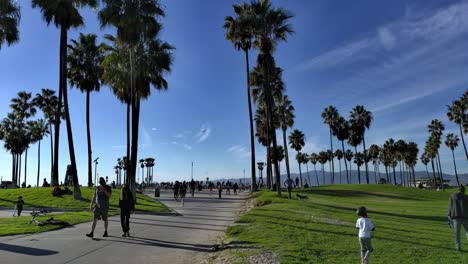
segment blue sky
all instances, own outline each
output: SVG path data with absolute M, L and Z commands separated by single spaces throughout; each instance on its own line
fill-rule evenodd
M 434 117 L 443 120 L 447 133 L 458 133 L 457 127 L 446 119 L 446 105 L 463 93 L 468 84 L 468 1 L 371 1 L 283 1 L 272 2 L 291 11 L 296 16 L 290 20 L 295 32 L 286 43 L 280 43 L 275 54 L 277 64 L 284 69 L 283 77 L 287 87 L 287 93 L 296 108 L 295 128 L 303 130 L 307 137 L 305 151 L 311 153 L 329 148 L 328 130 L 319 116 L 327 105 L 335 105 L 345 117 L 355 105 L 362 104 L 374 113 L 374 121 L 367 135 L 366 144 L 381 144 L 390 137 L 418 142 L 421 152 L 428 135 L 426 126 Z M 157 180 L 189 179 L 193 160 L 196 179 L 243 177 L 243 168 L 250 177 L 250 153 L 248 116 L 245 89 L 245 72 L 244 57 L 225 40 L 222 25 L 225 16 L 233 13 L 231 5 L 240 1 L 167 1 L 162 1 L 168 16 L 162 22 L 164 27 L 162 38 L 177 47 L 172 73 L 166 77 L 170 88 L 166 93 L 153 90 L 151 98 L 142 104 L 139 154 L 143 157 L 156 157 L 155 175 Z M 58 89 L 59 29 L 45 24 L 38 10 L 31 9 L 30 1 L 20 0 L 22 11 L 20 42 L 10 47 L 3 45 L 0 54 L 0 117 L 4 118 L 9 110 L 10 99 L 23 89 L 36 94 L 42 88 Z M 108 87 L 102 87 L 101 92 L 92 94 L 91 105 L 93 156 L 100 157 L 97 174 L 115 179 L 113 168 L 117 158 L 125 155 L 125 109 L 110 92 Z M 70 107 L 80 182 L 86 184 L 87 170 L 85 111 L 85 95 L 72 88 L 69 93 Z M 102 35 L 113 32 L 111 28 L 101 29 L 93 10 L 82 10 L 86 26 L 69 32 L 70 39 L 75 39 L 80 32 Z M 64 122 L 61 131 L 63 136 L 60 143 L 60 181 L 64 177 L 66 165 L 69 161 Z M 41 160 L 41 178 L 50 176 L 49 138 L 43 141 Z M 2 148 L 0 152 L 0 175 L 9 180 L 11 172 L 11 156 Z M 31 146 L 28 161 L 28 183 L 35 179 L 37 164 L 37 146 Z M 444 172 L 453 173 L 451 154 L 446 147 L 441 146 L 441 156 Z M 455 151 L 460 172 L 467 172 L 467 165 L 461 147 Z M 257 145 L 258 161 L 265 159 L 265 150 Z M 292 172 L 298 171 L 297 165 L 292 161 Z M 253 63 L 256 55 L 254 51 L 251 57 Z M 416 169 L 423 170 L 419 164 Z

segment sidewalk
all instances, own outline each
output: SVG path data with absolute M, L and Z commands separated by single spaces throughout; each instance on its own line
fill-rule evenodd
M 195 198 L 188 197 L 183 208 L 180 203 L 176 203 L 169 193 L 163 192 L 159 200 L 178 213 L 170 215 L 151 215 L 135 214 L 131 216 L 131 238 L 121 238 L 120 220 L 118 216 L 109 218 L 109 237 L 103 238 L 103 221 L 98 222 L 94 239 L 85 238 L 84 234 L 90 232 L 90 223 L 79 224 L 70 228 L 38 234 L 0 237 L 0 263 L 6 263 L 166 263 L 199 263 L 209 252 L 213 252 L 213 247 L 223 237 L 225 229 L 236 218 L 236 214 L 244 203 L 247 197 L 245 192 L 238 196 L 225 196 L 219 200 L 215 194 L 211 195 L 205 192 L 201 194 L 196 193 Z

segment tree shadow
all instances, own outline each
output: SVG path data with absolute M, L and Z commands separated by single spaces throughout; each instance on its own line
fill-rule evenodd
M 35 248 L 23 246 L 0 243 L 0 250 L 6 251 L 14 253 L 27 255 L 34 256 L 48 256 L 53 255 L 59 253 L 58 251 L 54 251 L 50 250 Z
M 415 201 L 425 201 L 425 199 L 421 199 L 419 198 L 402 196 L 385 194 L 384 193 L 370 192 L 354 190 L 319 190 L 315 189 L 313 190 L 305 191 L 301 191 L 301 193 L 306 193 L 312 195 L 334 196 L 335 197 L 378 197 L 396 199 Z
M 157 226 L 173 228 L 178 228 L 194 230 L 194 229 L 206 231 L 212 231 L 223 232 L 226 230 L 224 229 L 205 228 L 200 228 L 191 226 L 187 226 L 171 225 L 160 224 L 152 223 L 134 222 L 131 221 L 130 224 L 136 224 L 150 226 Z M 109 220 L 109 222 L 121 222 L 118 220 Z M 191 223 L 190 223 L 185 223 L 183 224 L 192 225 Z
M 139 220 L 156 222 L 175 223 L 184 224 L 188 224 L 200 226 L 212 226 L 223 227 L 227 228 L 228 226 L 227 224 L 225 225 L 214 224 L 202 223 L 184 222 L 182 221 L 174 221 L 155 219 L 145 219 L 141 218 L 131 217 L 130 219 L 130 223 L 133 223 L 132 219 Z
M 207 253 L 215 251 L 215 246 L 213 245 L 194 244 L 165 241 L 161 240 L 149 239 L 138 237 L 131 237 L 127 239 L 105 239 L 105 241 L 115 242 L 119 243 L 130 244 L 145 246 L 152 246 L 156 247 L 169 248 L 186 250 L 191 251 L 202 252 Z

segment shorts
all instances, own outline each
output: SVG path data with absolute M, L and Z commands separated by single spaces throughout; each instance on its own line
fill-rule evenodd
M 104 221 L 107 221 L 108 215 L 108 209 L 103 209 L 96 207 L 94 209 L 94 218 L 96 219 L 100 218 Z

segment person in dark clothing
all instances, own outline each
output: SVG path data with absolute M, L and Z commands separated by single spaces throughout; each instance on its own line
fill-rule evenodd
M 21 213 L 23 209 L 24 202 L 22 196 L 18 196 L 18 199 L 15 205 L 15 210 L 13 215 L 14 217 L 16 212 L 17 216 L 21 216 Z
M 237 181 L 236 184 L 235 182 L 233 186 L 234 194 L 235 195 L 239 194 L 237 192 L 238 186 Z
M 87 237 L 93 238 L 96 225 L 98 219 L 102 219 L 104 222 L 105 233 L 104 231 L 103 237 L 108 237 L 108 231 L 107 233 L 108 225 L 108 220 L 109 200 L 112 194 L 112 190 L 110 186 L 106 185 L 106 180 L 102 177 L 100 177 L 99 182 L 99 186 L 95 188 L 94 194 L 90 204 L 90 209 L 93 210 L 93 216 L 92 229 L 90 233 L 86 234 Z
M 180 195 L 182 206 L 184 206 L 185 197 L 186 197 L 187 188 L 187 184 L 185 181 L 180 185 L 179 192 L 180 190 Z
M 179 191 L 180 185 L 179 181 L 176 181 L 173 188 L 174 190 L 174 199 L 177 201 L 179 195 Z
M 461 224 L 464 227 L 466 235 L 468 239 L 468 196 L 465 195 L 465 187 L 462 185 L 459 186 L 459 192 L 451 194 L 449 201 L 448 217 L 453 220 L 454 229 L 455 237 L 455 249 L 460 252 L 461 249 L 460 238 L 460 234 Z
M 123 185 L 123 186 L 120 197 L 119 203 L 121 220 L 121 224 L 123 232 L 122 238 L 123 237 L 130 237 L 129 230 L 130 219 L 130 215 L 135 209 L 135 205 L 132 193 L 130 189 L 127 185 Z
M 222 194 L 223 187 L 221 183 L 219 182 L 217 183 L 217 187 L 219 194 L 219 198 L 221 198 Z

